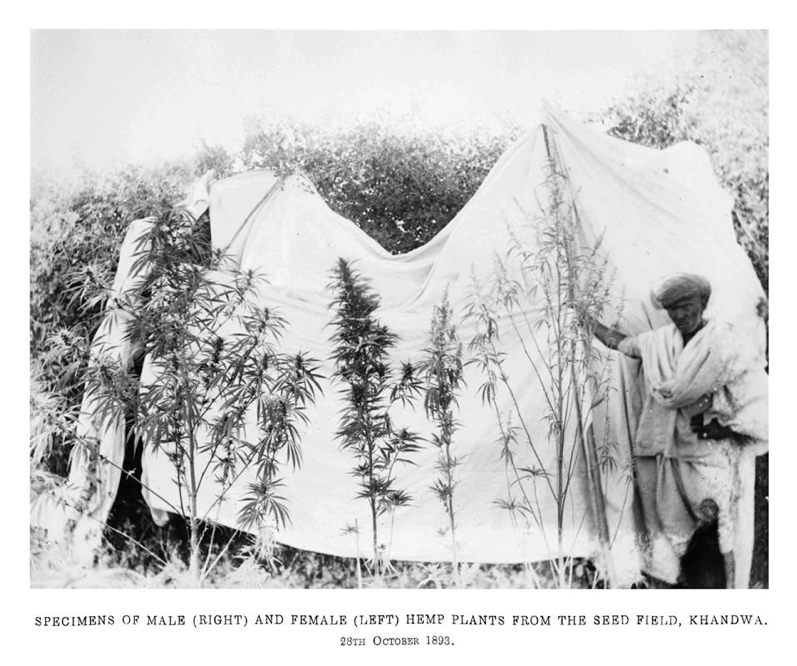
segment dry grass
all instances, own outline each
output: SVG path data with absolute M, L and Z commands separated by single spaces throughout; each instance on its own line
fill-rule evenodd
M 186 567 L 176 556 L 165 565 L 133 568 L 119 564 L 118 551 L 106 551 L 90 569 L 70 559 L 57 547 L 32 534 L 30 570 L 32 588 L 101 589 L 108 588 L 183 589 L 194 587 Z M 283 548 L 271 563 L 259 561 L 252 555 L 223 559 L 203 582 L 203 587 L 221 589 L 260 589 L 357 588 L 356 563 L 352 560 Z M 499 589 L 555 587 L 556 579 L 545 562 L 533 566 L 513 565 L 461 564 L 455 577 L 449 563 L 422 563 L 394 562 L 388 572 L 377 578 L 364 573 L 362 587 L 374 589 Z M 589 588 L 599 584 L 596 572 L 588 562 L 577 561 L 572 571 L 572 587 Z

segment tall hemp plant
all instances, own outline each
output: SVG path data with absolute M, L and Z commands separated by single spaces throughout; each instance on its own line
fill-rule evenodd
M 334 376 L 343 383 L 343 410 L 337 436 L 342 448 L 354 454 L 356 464 L 352 471 L 360 486 L 357 497 L 368 501 L 371 518 L 374 575 L 378 577 L 384 573 L 378 522 L 380 515 L 388 514 L 394 519 L 397 507 L 408 505 L 412 499 L 407 491 L 398 487 L 396 469 L 398 463 L 411 463 L 410 456 L 420 449 L 418 435 L 405 428 L 396 427 L 390 415 L 390 408 L 395 404 L 410 405 L 421 391 L 415 368 L 409 363 L 403 363 L 397 374 L 390 366 L 389 352 L 395 345 L 398 337 L 376 318 L 375 313 L 380 304 L 380 299 L 368 282 L 347 260 L 341 258 L 334 269 L 329 287 L 333 294 L 331 306 L 335 312 L 332 356 L 335 366 Z
M 592 332 L 584 326 L 589 317 L 578 317 L 579 311 L 601 319 L 607 314 L 612 277 L 600 252 L 600 241 L 587 250 L 578 238 L 579 218 L 573 194 L 546 130 L 549 159 L 541 192 L 538 215 L 524 213 L 527 223 L 511 235 L 510 247 L 504 257 L 496 257 L 492 279 L 485 284 L 474 277 L 466 317 L 474 321 L 477 331 L 469 346 L 473 360 L 485 378 L 480 390 L 483 401 L 492 406 L 500 433 L 497 441 L 508 472 L 507 497 L 497 503 L 511 513 L 513 521 L 536 526 L 545 541 L 559 586 L 567 587 L 570 561 L 564 539 L 566 511 L 577 471 L 586 469 L 591 515 L 597 532 L 607 575 L 611 584 L 610 539 L 606 518 L 601 470 L 617 466 L 611 445 L 596 442 L 590 425 L 593 411 L 608 395 L 611 379 L 607 362 L 592 344 Z M 540 416 L 548 426 L 545 438 L 533 435 L 533 418 L 518 401 L 520 385 L 511 378 L 504 345 L 518 345 L 538 391 L 544 398 L 545 412 Z M 551 543 L 541 508 L 544 495 L 550 496 L 556 507 L 556 541 Z M 510 408 L 507 413 L 500 413 L 497 396 L 506 396 Z M 521 448 L 533 462 L 525 467 L 517 459 Z
M 156 218 L 142 238 L 132 271 L 141 277 L 135 290 L 114 300 L 114 312 L 126 314 L 126 334 L 137 340 L 151 367 L 144 382 L 101 351 L 82 348 L 62 351 L 83 359 L 84 390 L 94 397 L 95 418 L 108 424 L 126 414 L 137 440 L 155 451 L 163 451 L 174 467 L 179 500 L 170 509 L 186 518 L 190 540 L 189 575 L 198 586 L 211 567 L 210 550 L 203 565 L 199 548 L 212 510 L 226 500 L 231 487 L 248 470 L 254 470 L 256 481 L 250 484 L 238 517 L 241 528 L 256 531 L 284 526 L 290 519 L 289 507 L 280 492 L 283 482 L 279 475 L 286 464 L 295 469 L 301 464 L 300 425 L 307 420 L 307 409 L 320 389 L 316 363 L 302 354 L 286 354 L 277 347 L 286 322 L 277 312 L 261 304 L 256 294 L 260 278 L 252 272 L 218 271 L 223 256 L 211 254 L 197 230 L 197 222 L 183 209 L 173 209 Z M 206 509 L 200 509 L 199 492 L 212 484 L 218 494 Z M 96 458 L 97 442 L 75 440 L 75 446 L 86 446 Z
M 441 303 L 434 307 L 429 339 L 424 349 L 423 359 L 418 369 L 423 379 L 424 391 L 424 406 L 427 416 L 436 425 L 436 432 L 432 433 L 431 442 L 438 450 L 438 458 L 435 465 L 437 475 L 431 488 L 444 507 L 449 520 L 448 530 L 451 541 L 453 575 L 458 573 L 458 549 L 456 537 L 456 522 L 454 504 L 454 492 L 458 483 L 455 472 L 461 461 L 452 450 L 454 435 L 459 425 L 454 417 L 457 404 L 457 395 L 463 384 L 463 348 L 454 323 L 454 315 L 446 293 Z

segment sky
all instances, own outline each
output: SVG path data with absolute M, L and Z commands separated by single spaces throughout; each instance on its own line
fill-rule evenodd
M 687 60 L 700 34 L 693 31 L 582 31 L 548 32 L 510 31 L 346 31 L 34 30 L 31 34 L 31 162 L 33 172 L 64 172 L 79 164 L 97 170 L 130 163 L 151 163 L 189 153 L 204 142 L 234 151 L 242 147 L 244 118 L 285 119 L 339 126 L 379 117 L 382 122 L 437 127 L 493 126 L 507 120 L 533 127 L 543 97 L 574 113 L 599 108 L 626 91 L 636 76 L 667 76 Z

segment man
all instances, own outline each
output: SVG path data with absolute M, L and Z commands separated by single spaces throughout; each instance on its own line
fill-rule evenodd
M 716 520 L 727 587 L 747 587 L 752 556 L 754 457 L 766 444 L 766 377 L 761 378 L 762 368 L 730 326 L 707 321 L 704 316 L 711 294 L 711 285 L 704 276 L 682 273 L 667 277 L 655 285 L 650 296 L 655 308 L 666 310 L 673 324 L 629 337 L 586 316 L 587 324 L 602 343 L 642 362 L 645 387 L 643 404 L 634 438 L 635 467 L 643 517 L 648 534 L 652 572 L 672 581 L 677 575 L 678 563 L 667 565 L 663 537 L 677 557 L 683 556 L 695 532 Z

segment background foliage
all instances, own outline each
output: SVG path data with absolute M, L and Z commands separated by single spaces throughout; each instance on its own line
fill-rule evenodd
M 769 190 L 768 175 L 769 122 L 767 33 L 727 31 L 708 35 L 692 66 L 675 80 L 639 82 L 637 91 L 611 106 L 598 117 L 613 136 L 651 147 L 665 148 L 680 141 L 693 141 L 708 150 L 717 177 L 734 199 L 734 223 L 739 241 L 749 255 L 764 288 L 768 291 Z

